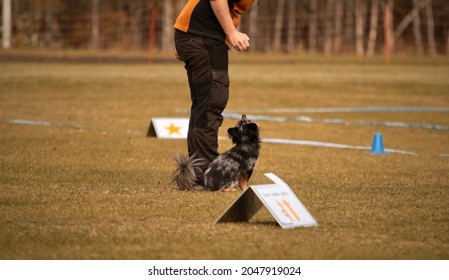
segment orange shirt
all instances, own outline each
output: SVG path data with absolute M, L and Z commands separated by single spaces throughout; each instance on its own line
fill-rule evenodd
M 183 32 L 199 36 L 222 40 L 225 40 L 225 34 L 212 9 L 210 4 L 210 0 L 189 0 L 179 15 L 174 25 L 174 28 Z M 228 3 L 233 21 L 235 26 L 238 26 L 240 22 L 240 15 L 248 11 L 255 0 L 228 0 Z

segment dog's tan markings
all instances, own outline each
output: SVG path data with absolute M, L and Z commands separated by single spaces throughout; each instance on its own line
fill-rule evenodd
M 248 188 L 249 182 L 249 174 L 247 173 L 245 173 L 242 175 L 240 188 L 243 190 L 246 190 Z
M 233 187 L 230 187 L 223 189 L 222 192 L 237 192 L 237 189 Z

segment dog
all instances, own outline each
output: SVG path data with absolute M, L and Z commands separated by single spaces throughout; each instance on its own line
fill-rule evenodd
M 260 145 L 261 141 L 257 124 L 253 123 L 243 114 L 242 119 L 237 122 L 236 126 L 228 129 L 228 136 L 232 141 L 234 145 L 231 149 L 221 154 L 209 164 L 208 168 L 201 174 L 200 166 L 204 164 L 204 159 L 198 158 L 194 155 L 189 158 L 180 154 L 176 159 L 177 167 L 172 175 L 174 181 L 180 190 L 232 191 L 236 191 L 239 189 L 244 190 L 248 187 L 248 183 L 260 153 Z M 198 184 L 197 173 L 202 177 L 202 183 Z

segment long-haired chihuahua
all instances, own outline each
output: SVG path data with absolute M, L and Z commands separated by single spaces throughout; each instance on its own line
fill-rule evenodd
M 228 135 L 231 139 L 234 145 L 231 149 L 221 154 L 214 160 L 210 164 L 203 174 L 203 185 L 198 185 L 197 175 L 204 160 L 193 156 L 189 158 L 179 154 L 176 160 L 177 164 L 177 168 L 173 173 L 173 180 L 180 190 L 198 190 L 221 191 L 235 191 L 238 189 L 244 190 L 248 187 L 248 183 L 260 153 L 260 146 L 259 129 L 257 125 L 249 120 L 246 115 L 242 115 L 242 119 L 237 122 L 236 126 L 228 129 Z

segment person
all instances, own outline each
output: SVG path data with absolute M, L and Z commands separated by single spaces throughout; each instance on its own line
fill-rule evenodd
M 223 121 L 222 113 L 227 104 L 229 96 L 228 51 L 231 45 L 236 51 L 246 51 L 250 46 L 248 35 L 237 30 L 240 20 L 240 15 L 248 11 L 255 0 L 189 0 L 181 11 L 174 24 L 175 36 L 176 57 L 184 62 L 189 84 L 191 101 L 192 102 L 187 140 L 188 153 L 190 157 L 201 159 L 202 164 L 198 171 L 197 178 L 198 184 L 202 184 L 201 174 L 218 155 L 218 131 Z

